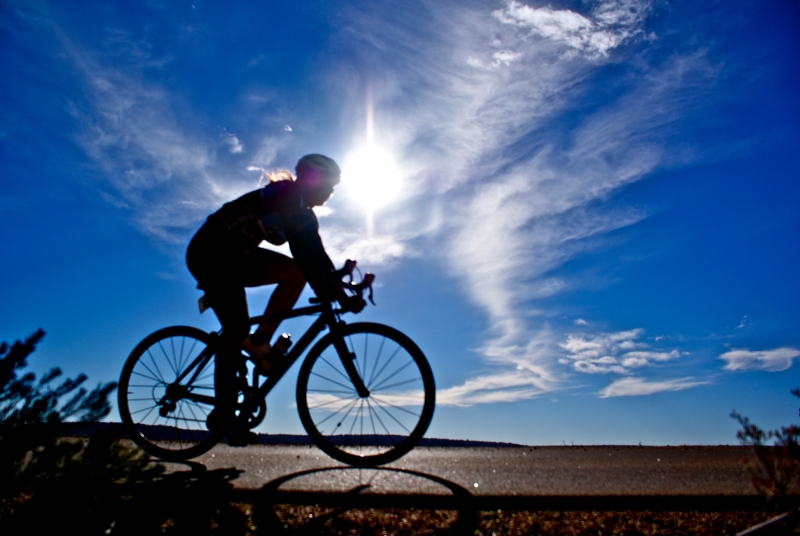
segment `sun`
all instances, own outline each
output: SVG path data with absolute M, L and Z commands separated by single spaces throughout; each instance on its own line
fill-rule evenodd
M 401 183 L 400 173 L 389 153 L 373 144 L 367 144 L 354 151 L 345 161 L 342 173 L 342 183 L 347 186 L 348 194 L 367 210 L 371 211 L 394 201 L 400 191 Z

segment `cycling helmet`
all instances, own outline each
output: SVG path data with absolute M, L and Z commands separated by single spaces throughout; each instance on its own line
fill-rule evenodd
M 325 177 L 331 180 L 336 184 L 340 181 L 341 170 L 337 163 L 332 159 L 326 156 L 319 154 L 310 154 L 302 157 L 297 163 L 296 170 L 299 174 L 301 169 L 308 168 L 322 172 Z

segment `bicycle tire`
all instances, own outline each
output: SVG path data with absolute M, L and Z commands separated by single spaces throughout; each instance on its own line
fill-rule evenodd
M 368 397 L 360 398 L 352 384 L 333 345 L 334 337 L 329 332 L 309 352 L 299 372 L 297 388 L 297 403 L 301 422 L 312 441 L 324 452 L 336 460 L 357 467 L 372 467 L 389 463 L 405 455 L 419 443 L 432 420 L 435 404 L 435 381 L 428 362 L 423 353 L 413 341 L 401 332 L 388 326 L 372 323 L 356 323 L 342 327 L 342 335 L 354 357 L 356 367 L 370 393 Z
M 149 454 L 168 461 L 181 461 L 195 457 L 208 451 L 223 438 L 221 434 L 208 431 L 205 422 L 214 405 L 183 398 L 165 403 L 166 387 L 175 384 L 175 380 L 211 343 L 211 335 L 194 327 L 176 326 L 162 329 L 151 334 L 138 344 L 126 361 L 121 374 L 118 390 L 118 407 L 122 421 L 131 439 Z M 214 396 L 214 355 L 192 384 L 186 384 L 194 376 L 190 373 L 180 385 L 192 392 Z

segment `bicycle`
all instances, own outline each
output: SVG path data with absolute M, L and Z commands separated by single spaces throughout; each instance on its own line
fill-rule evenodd
M 340 317 L 349 311 L 329 301 L 311 298 L 311 305 L 295 309 L 280 317 L 284 319 L 317 315 L 316 319 L 266 377 L 247 371 L 244 353 L 238 372 L 239 392 L 236 418 L 243 419 L 252 430 L 267 416 L 266 396 L 318 336 L 327 330 L 306 355 L 298 375 L 296 398 L 300 419 L 312 442 L 334 459 L 356 467 L 371 467 L 388 463 L 403 456 L 418 444 L 431 422 L 435 404 L 435 383 L 428 361 L 417 345 L 400 331 L 385 325 L 366 322 L 347 324 Z M 131 439 L 149 454 L 168 461 L 182 461 L 205 453 L 222 440 L 222 433 L 206 430 L 206 420 L 214 405 L 214 356 L 219 334 L 185 326 L 173 326 L 154 332 L 137 345 L 123 367 L 118 390 L 119 412 Z M 371 302 L 373 275 L 368 273 L 360 284 L 353 283 L 352 272 L 356 262 L 349 260 L 342 272 L 351 279 L 343 285 L 353 294 L 361 297 L 368 288 Z M 251 325 L 259 324 L 263 316 L 251 317 Z

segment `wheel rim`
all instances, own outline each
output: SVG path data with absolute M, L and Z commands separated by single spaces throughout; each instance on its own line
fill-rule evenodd
M 191 456 L 191 452 L 199 447 L 205 449 L 203 443 L 211 439 L 212 434 L 206 429 L 206 419 L 214 406 L 183 397 L 184 393 L 200 394 L 214 397 L 213 358 L 189 386 L 186 382 L 191 378 L 192 373 L 177 384 L 177 379 L 206 348 L 207 344 L 196 335 L 185 333 L 158 333 L 147 339 L 135 350 L 124 371 L 120 386 L 120 407 L 123 419 L 135 433 L 133 439 L 152 454 L 165 458 L 182 458 Z
M 356 356 L 354 363 L 370 394 L 363 398 L 356 393 L 333 346 L 327 345 L 309 368 L 305 397 L 311 436 L 321 441 L 320 446 L 328 445 L 329 454 L 347 463 L 368 464 L 370 459 L 375 463 L 386 463 L 380 458 L 394 459 L 402 455 L 419 441 L 429 422 L 432 403 L 426 405 L 426 397 L 432 397 L 432 384 L 427 391 L 422 367 L 427 365 L 416 346 L 401 335 L 377 333 L 367 328 L 351 330 L 345 337 L 349 351 Z

